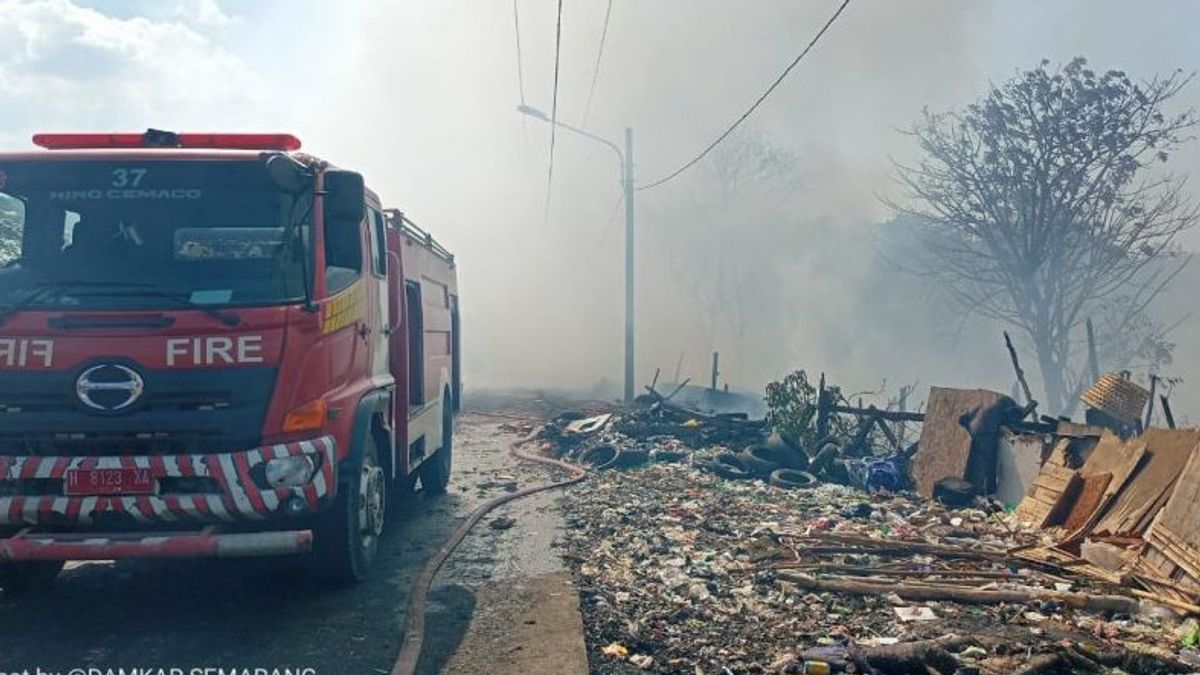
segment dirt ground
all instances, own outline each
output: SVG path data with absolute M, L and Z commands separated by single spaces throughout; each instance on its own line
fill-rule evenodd
M 66 674 L 75 668 L 222 668 L 309 669 L 316 675 L 388 673 L 399 650 L 411 580 L 427 557 L 473 507 L 513 486 L 546 481 L 548 474 L 541 468 L 517 465 L 506 453 L 515 436 L 500 429 L 501 418 L 465 413 L 457 426 L 455 464 L 450 493 L 437 499 L 418 494 L 402 502 L 382 542 L 379 563 L 368 582 L 341 590 L 321 586 L 300 558 L 211 561 L 133 561 L 71 565 L 51 589 L 32 595 L 0 598 L 0 673 L 26 670 Z M 490 516 L 470 535 L 438 577 L 431 595 L 426 648 L 419 672 L 494 673 L 499 649 L 514 668 L 538 656 L 533 645 L 552 635 L 564 641 L 566 653 L 577 639 L 577 661 L 584 663 L 581 630 L 571 624 L 571 608 L 578 604 L 553 547 L 562 523 L 553 504 L 557 494 L 541 494 Z M 489 527 L 488 522 L 505 514 L 517 520 L 510 529 Z

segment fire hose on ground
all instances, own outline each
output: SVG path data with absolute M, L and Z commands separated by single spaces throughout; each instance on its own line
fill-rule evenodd
M 538 427 L 529 434 L 510 445 L 510 454 L 516 458 L 562 469 L 570 473 L 570 478 L 552 483 L 534 486 L 494 498 L 477 507 L 469 516 L 443 543 L 433 557 L 429 559 L 413 583 L 407 610 L 404 639 L 399 655 L 391 671 L 391 675 L 413 675 L 416 671 L 423 645 L 428 594 L 437 573 L 463 539 L 485 515 L 501 505 L 545 491 L 567 487 L 586 479 L 587 472 L 579 467 L 565 462 L 521 451 L 521 447 L 535 438 L 542 428 Z

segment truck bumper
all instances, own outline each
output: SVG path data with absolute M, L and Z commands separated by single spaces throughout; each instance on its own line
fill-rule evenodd
M 39 534 L 24 532 L 12 537 L 0 540 L 0 561 L 71 560 L 107 560 L 129 558 L 164 558 L 243 557 L 294 554 L 310 551 L 313 533 L 309 530 L 222 534 L 208 528 L 200 532 L 143 534 L 131 533 Z
M 277 518 L 317 513 L 336 494 L 336 446 L 331 435 L 293 443 L 265 446 L 241 452 L 214 454 L 82 457 L 0 456 L 0 526 L 70 528 L 127 531 L 147 526 L 252 523 Z M 148 469 L 160 487 L 156 494 L 129 495 L 66 496 L 66 476 L 72 469 Z M 308 483 L 298 487 L 266 488 L 254 480 L 269 460 L 293 455 L 314 455 L 320 464 Z M 189 486 L 187 493 L 174 486 Z

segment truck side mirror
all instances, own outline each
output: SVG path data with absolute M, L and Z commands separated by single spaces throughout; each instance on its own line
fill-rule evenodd
M 388 275 L 387 280 L 389 323 L 388 328 L 389 332 L 394 332 L 400 329 L 403 323 L 403 307 L 401 301 L 404 291 L 400 256 L 396 253 L 390 250 L 387 255 L 388 263 Z
M 324 217 L 327 222 L 344 222 L 354 224 L 360 223 L 365 216 L 365 187 L 362 175 L 356 172 L 341 170 L 330 170 L 324 174 Z

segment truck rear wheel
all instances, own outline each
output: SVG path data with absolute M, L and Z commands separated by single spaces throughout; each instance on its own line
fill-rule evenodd
M 324 576 L 337 583 L 356 583 L 366 578 L 378 554 L 379 540 L 384 528 L 387 511 L 387 497 L 386 478 L 380 464 L 377 444 L 372 437 L 367 442 L 361 462 L 346 482 L 342 484 L 334 508 L 324 514 L 316 528 L 314 545 L 319 567 Z
M 438 495 L 445 493 L 449 483 L 452 466 L 453 444 L 453 416 L 449 396 L 443 400 L 443 440 L 442 447 L 425 463 L 419 468 L 420 478 L 422 489 L 429 494 Z
M 50 585 L 64 567 L 65 561 L 23 561 L 19 562 L 6 562 L 0 563 L 0 588 L 7 593 L 12 594 L 30 591 Z

